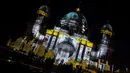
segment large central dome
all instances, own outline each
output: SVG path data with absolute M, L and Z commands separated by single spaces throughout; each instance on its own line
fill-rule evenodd
M 88 24 L 87 23 L 87 21 L 84 15 L 80 13 L 74 12 L 69 12 L 68 14 L 64 15 L 64 17 L 60 20 L 74 20 L 84 25 Z
M 78 13 L 74 12 L 69 12 L 71 13 L 66 14 L 62 19 L 74 20 L 78 20 L 79 18 L 79 17 Z
M 86 31 L 87 27 L 87 21 L 85 17 L 82 13 L 78 12 L 69 12 L 68 14 L 64 15 L 64 16 L 61 20 L 60 22 L 61 26 L 62 27 L 66 29 L 67 27 L 67 29 L 71 28 L 72 30 L 81 31 L 83 30 L 81 29 L 85 29 L 82 31 Z M 80 30 L 77 30 L 78 29 Z

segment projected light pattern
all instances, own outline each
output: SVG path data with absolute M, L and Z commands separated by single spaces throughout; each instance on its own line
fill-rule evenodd
M 95 51 L 91 48 L 93 48 L 93 43 L 88 40 L 87 33 L 86 34 L 87 28 L 87 21 L 84 15 L 79 12 L 71 12 L 66 14 L 60 21 L 60 23 L 61 27 L 59 27 L 55 26 L 54 29 L 48 29 L 46 30 L 46 34 L 44 35 L 40 33 L 39 32 L 40 28 L 44 26 L 41 26 L 42 22 L 44 22 L 44 18 L 46 18 L 47 17 L 45 13 L 49 12 L 48 11 L 46 6 L 43 6 L 40 12 L 45 12 L 43 13 L 38 13 L 40 14 L 37 18 L 35 22 L 33 27 L 32 32 L 35 38 L 37 38 L 39 40 L 45 40 L 43 39 L 47 38 L 47 40 L 43 42 L 43 46 L 44 45 L 46 50 L 53 50 L 54 54 L 55 54 L 56 58 L 55 62 L 58 64 L 59 63 L 66 63 L 69 59 L 69 58 L 73 56 L 75 60 L 81 62 L 83 60 L 90 60 L 92 58 L 96 59 L 101 58 L 106 55 L 108 48 L 109 41 L 112 34 L 112 27 L 108 24 L 107 24 L 103 26 L 101 31 L 102 35 L 102 37 L 100 45 L 98 47 L 98 51 Z M 39 43 L 35 43 L 36 48 L 38 44 Z
M 42 26 L 40 26 L 43 21 L 44 17 L 45 16 L 41 16 L 37 17 L 37 18 L 32 29 L 32 32 L 34 37 L 39 39 L 42 40 L 43 40 L 44 36 L 45 35 L 40 34 L 40 32 L 39 32 L 41 27 Z
M 63 31 L 58 30 L 54 29 L 56 30 L 47 30 L 46 34 L 47 33 L 49 33 L 44 36 L 47 37 L 48 35 L 48 41 L 44 42 L 46 43 L 46 49 L 50 50 L 53 49 L 56 56 L 57 62 L 60 63 L 59 61 L 61 61 L 62 59 L 63 63 L 67 62 L 70 57 L 73 56 L 74 56 L 74 57 L 76 60 L 80 59 L 81 60 L 86 57 L 88 59 L 89 58 L 87 54 L 85 55 L 83 55 L 83 52 L 85 48 L 85 45 L 87 48 L 87 44 L 82 42 L 80 45 L 78 41 L 81 39 L 80 37 L 75 35 L 76 36 L 70 36 L 65 32 L 61 32 Z M 76 59 L 76 55 L 77 57 L 80 53 L 80 57 L 79 57 Z M 57 33 L 56 32 L 60 34 L 56 35 L 53 33 Z M 91 50 L 92 46 L 88 45 L 89 46 L 88 49 L 90 47 Z M 78 47 L 80 51 L 78 54 Z M 58 29 L 58 27 L 56 28 Z M 89 43 L 91 43 L 90 41 Z M 63 58 L 60 58 L 61 57 Z
M 111 38 L 112 34 L 112 28 L 110 24 L 105 24 L 102 28 L 101 32 L 102 34 L 102 38 L 98 48 L 100 49 L 96 52 L 97 51 L 92 51 L 91 53 L 92 57 L 99 58 L 101 58 L 107 55 L 108 47 L 108 46 L 110 42 L 109 42 Z
M 101 43 L 99 47 L 100 51 L 99 50 L 100 54 L 99 57 L 106 56 L 108 48 L 108 46 L 110 42 L 109 43 L 112 33 L 111 35 L 112 31 L 112 28 L 110 24 L 105 24 L 102 29 L 103 31 L 104 29 L 104 31 L 103 33 L 102 31 L 102 36 Z M 109 32 L 104 32 L 106 31 L 107 31 Z
M 54 28 L 52 29 L 46 29 L 47 22 L 46 19 L 48 18 L 49 14 L 49 9 L 47 6 L 43 5 L 44 6 L 41 6 L 37 12 L 38 15 L 36 19 L 32 28 L 32 30 L 33 38 L 30 37 L 30 34 L 28 34 L 28 30 L 24 38 L 21 37 L 16 40 L 15 42 L 11 42 L 11 40 L 8 41 L 7 45 L 9 46 L 15 51 L 30 57 L 30 59 L 34 59 L 41 60 L 38 62 L 42 63 L 44 63 L 40 61 L 44 61 L 46 64 L 50 59 L 50 61 L 55 60 L 54 63 L 55 64 L 61 64 L 70 65 L 71 64 L 75 65 L 74 69 L 76 69 L 77 65 L 82 66 L 82 70 L 84 71 L 88 65 L 90 68 L 94 66 L 103 70 L 106 66 L 110 67 L 107 60 L 110 56 L 108 55 L 110 50 L 108 49 L 110 42 L 111 36 L 113 35 L 112 30 L 112 28 L 110 24 L 105 24 L 101 29 L 101 39 L 99 44 L 95 44 L 90 41 L 89 42 L 87 31 L 87 21 L 85 17 L 81 12 L 80 14 L 80 9 L 76 10 L 79 12 L 70 12 L 66 14 L 65 15 L 60 21 L 60 26 L 54 26 Z M 106 65 L 105 66 L 104 61 L 106 61 Z M 33 56 L 35 57 L 32 57 Z
M 87 21 L 85 17 L 83 17 L 85 16 L 80 13 L 75 12 L 71 12 L 67 14 L 61 19 L 60 23 L 61 25 L 61 27 L 62 29 L 69 30 L 79 34 L 85 34 L 85 33 L 87 29 Z
M 69 58 L 73 55 L 74 51 L 75 51 L 73 46 L 66 42 L 62 43 L 60 43 L 57 47 L 57 53 L 56 51 L 54 52 L 58 54 L 57 55 L 56 59 L 63 60 L 64 60 L 63 63 L 67 62 Z M 60 62 L 60 61 L 59 60 L 59 62 Z
M 41 6 L 37 12 L 38 14 L 37 19 L 36 19 L 32 29 L 33 36 L 38 39 L 41 40 L 45 39 L 44 38 L 44 35 L 43 34 L 39 32 L 42 26 L 41 25 L 44 21 L 44 19 L 48 17 L 49 10 L 48 6 L 42 5 L 44 6 Z

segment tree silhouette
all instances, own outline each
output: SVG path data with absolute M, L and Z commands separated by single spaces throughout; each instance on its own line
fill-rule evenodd
M 25 44 L 24 42 L 20 44 L 18 48 L 18 50 L 22 50 Z
M 21 41 L 20 45 L 18 46 L 17 50 L 21 50 L 23 47 L 27 38 L 27 36 L 25 36 Z
M 110 70 L 110 66 L 108 65 L 106 65 L 104 69 L 105 72 L 109 72 Z
M 87 62 L 84 60 L 82 60 L 82 70 L 86 70 L 87 66 Z
M 108 65 L 108 61 L 106 61 L 106 64 L 104 70 L 106 72 L 110 71 L 110 66 Z
M 32 45 L 32 41 L 28 42 L 28 43 L 24 45 L 23 52 L 24 50 L 27 54 L 28 53 L 32 50 L 31 43 Z
M 14 41 L 12 41 L 10 45 L 10 47 L 14 49 Z
M 91 73 L 98 73 L 96 71 L 89 69 L 88 71 Z
M 14 50 L 19 50 L 19 47 L 23 39 L 21 38 L 23 37 L 21 37 L 17 39 L 12 46 Z
M 114 72 L 116 73 L 120 73 L 120 69 L 118 69 Z
M 11 46 L 11 39 L 9 39 L 7 43 L 7 46 Z
M 73 66 L 74 69 L 78 69 L 76 68 L 81 64 L 77 61 L 74 61 Z
M 74 58 L 75 57 L 71 56 L 68 61 L 71 63 L 69 64 L 73 64 L 74 62 Z
M 41 44 L 39 45 L 38 46 L 35 52 L 33 53 L 36 55 L 40 57 L 43 57 L 45 52 L 45 47 Z
M 53 50 L 48 50 L 46 54 L 45 52 L 45 58 L 47 59 L 51 58 L 49 59 L 54 59 L 55 57 Z
M 73 65 L 73 69 L 76 69 L 76 61 L 74 61 Z

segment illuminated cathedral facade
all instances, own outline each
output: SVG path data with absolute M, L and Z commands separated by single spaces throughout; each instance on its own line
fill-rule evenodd
M 74 12 L 70 12 L 63 17 L 60 21 L 60 27 L 54 26 L 54 29 L 47 29 L 45 35 L 43 35 L 39 32 L 41 25 L 42 22 L 44 22 L 44 19 L 46 16 L 44 12 L 47 12 L 48 10 L 49 9 L 45 6 L 42 7 L 38 10 L 40 16 L 37 17 L 36 22 L 33 27 L 32 34 L 33 32 L 34 37 L 40 40 L 43 40 L 45 38 L 49 40 L 43 42 L 43 44 L 47 50 L 53 50 L 55 54 L 57 63 L 60 63 L 62 61 L 63 63 L 67 62 L 69 58 L 73 56 L 76 61 L 80 61 L 85 60 L 92 62 L 90 60 L 90 58 L 93 58 L 98 59 L 104 57 L 102 56 L 106 56 L 108 48 L 108 44 L 111 42 L 109 42 L 112 35 L 112 28 L 110 24 L 106 24 L 103 26 L 101 31 L 102 35 L 101 43 L 99 43 L 98 51 L 93 51 L 93 46 L 94 44 L 90 41 L 89 40 L 87 36 L 87 21 L 85 17 L 81 12 L 80 14 L 80 9 L 76 9 L 78 10 Z
M 95 64 L 97 67 L 98 62 L 93 61 L 92 58 L 98 60 L 98 59 L 102 59 L 105 56 L 107 56 L 108 48 L 109 43 L 110 45 L 110 41 L 112 34 L 112 28 L 110 24 L 104 24 L 101 30 L 101 36 L 102 34 L 101 42 L 99 44 L 98 50 L 96 51 L 93 50 L 93 48 L 95 44 L 93 42 L 89 41 L 87 31 L 88 30 L 87 21 L 85 17 L 81 12 L 80 14 L 80 10 L 78 7 L 75 12 L 70 12 L 66 14 L 65 15 L 60 21 L 60 26 L 54 26 L 54 29 L 49 29 L 45 30 L 46 33 L 44 34 L 39 32 L 42 26 L 43 27 L 45 27 L 41 25 L 44 21 L 49 15 L 49 10 L 48 6 L 41 6 L 38 11 L 37 10 L 38 15 L 36 19 L 31 32 L 32 32 L 34 38 L 38 40 L 37 42 L 33 42 L 33 44 L 31 46 L 34 48 L 32 49 L 33 51 L 37 50 L 38 45 L 41 44 L 45 47 L 46 50 L 53 50 L 55 57 L 55 63 L 58 64 L 62 62 L 64 64 L 71 58 L 73 57 L 75 61 L 81 62 L 83 60 L 87 61 L 88 64 Z M 101 64 L 105 65 L 104 63 Z

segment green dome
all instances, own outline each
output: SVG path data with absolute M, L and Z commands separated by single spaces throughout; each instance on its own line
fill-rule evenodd
M 86 26 L 87 25 L 87 21 L 84 15 L 80 13 L 74 12 L 69 12 L 68 14 L 64 15 L 64 17 L 60 20 L 73 20 L 79 23 L 81 23 L 81 24 Z
M 79 19 L 79 15 L 75 12 L 71 12 L 67 14 L 61 19 L 75 20 L 78 20 Z
M 104 27 L 101 29 L 112 31 L 112 26 L 110 24 L 106 24 L 102 26 Z

